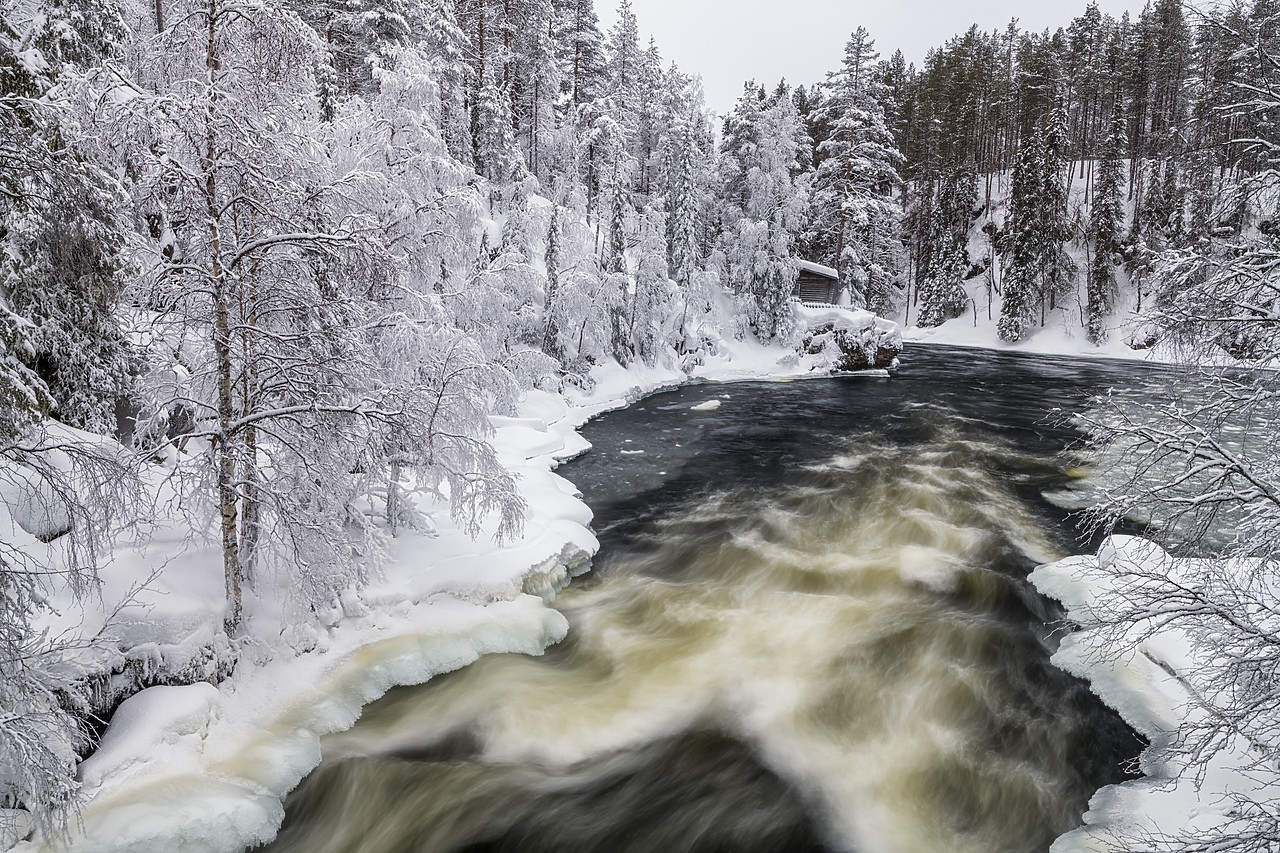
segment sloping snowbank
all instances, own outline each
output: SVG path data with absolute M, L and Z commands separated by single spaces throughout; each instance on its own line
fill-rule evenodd
M 1208 756 L 1204 763 L 1190 766 L 1179 753 L 1179 728 L 1195 727 L 1210 713 L 1191 688 L 1197 669 L 1213 653 L 1175 623 L 1162 619 L 1143 628 L 1131 624 L 1118 631 L 1105 626 L 1131 605 L 1136 577 L 1161 575 L 1177 583 L 1193 584 L 1198 560 L 1175 559 L 1151 542 L 1136 537 L 1114 536 L 1103 543 L 1096 556 L 1073 557 L 1037 568 L 1029 579 L 1043 593 L 1062 602 L 1080 629 L 1066 636 L 1052 659 L 1056 665 L 1089 681 L 1095 693 L 1152 743 L 1138 761 L 1144 777 L 1100 789 L 1091 800 L 1084 826 L 1057 839 L 1051 849 L 1055 853 L 1128 850 L 1137 839 L 1184 838 L 1229 827 L 1240 796 L 1267 801 L 1280 783 L 1280 770 L 1273 762 L 1260 766 L 1260 754 L 1240 736 L 1228 740 L 1225 748 Z
M 568 624 L 547 602 L 575 573 L 585 571 L 598 544 L 588 527 L 591 515 L 572 485 L 551 471 L 559 459 L 582 450 L 568 408 L 559 397 L 532 391 L 525 404 L 541 416 L 498 422 L 495 443 L 505 464 L 520 475 L 520 488 L 530 508 L 523 537 L 499 548 L 485 536 L 475 542 L 450 523 L 447 510 L 432 512 L 435 532 L 409 531 L 394 541 L 392 558 L 373 584 L 343 599 L 341 612 L 323 615 L 319 627 L 279 630 L 269 601 L 258 601 L 253 640 L 245 642 L 235 674 L 217 684 L 148 687 L 125 701 L 117 710 L 97 752 L 82 763 L 78 774 L 89 800 L 66 846 L 36 840 L 19 844 L 17 850 L 146 851 L 237 851 L 273 838 L 283 816 L 282 799 L 320 760 L 319 737 L 351 726 L 363 706 L 397 685 L 420 683 L 492 653 L 538 654 L 564 637 Z M 121 553 L 103 572 L 103 602 L 113 602 L 140 580 L 155 574 L 118 614 L 110 632 L 117 644 L 86 649 L 81 664 L 87 670 L 148 658 L 155 674 L 190 665 L 215 646 L 223 616 L 221 565 L 216 549 L 204 542 L 187 542 L 176 525 L 161 524 L 145 550 Z M 82 620 L 90 632 L 99 629 L 103 614 L 62 607 L 56 620 Z M 215 665 L 207 673 L 187 671 L 216 681 Z
M 394 686 L 420 683 L 492 653 L 538 654 L 565 636 L 568 625 L 548 603 L 573 575 L 585 571 L 599 544 L 588 527 L 592 516 L 573 486 L 551 469 L 590 447 L 575 429 L 595 415 L 689 381 L 808 375 L 830 369 L 830 359 L 744 341 L 724 340 L 691 372 L 674 366 L 602 366 L 593 373 L 594 389 L 557 395 L 532 390 L 522 401 L 518 418 L 495 418 L 495 445 L 504 464 L 516 474 L 529 508 L 522 538 L 498 548 L 486 534 L 473 541 L 449 522 L 447 508 L 426 507 L 436 531 L 407 531 L 397 539 L 382 575 L 312 629 L 281 628 L 277 612 L 251 612 L 257 639 L 245 647 L 235 674 L 217 684 L 150 687 L 121 704 L 97 752 L 82 763 L 79 775 L 88 797 L 80 826 L 65 843 L 21 842 L 19 851 L 236 851 L 273 839 L 283 817 L 282 799 L 320 760 L 319 737 L 352 726 L 362 707 Z M 103 572 L 103 602 L 120 601 L 140 579 L 151 580 L 116 617 L 120 647 L 93 649 L 85 667 L 119 667 L 124 660 L 160 672 L 178 667 L 217 682 L 219 666 L 216 638 L 223 619 L 221 562 L 214 546 L 189 540 L 178 525 L 161 524 L 143 549 L 123 553 Z M 872 346 L 901 340 L 896 326 L 863 313 L 842 319 Z M 60 618 L 83 621 L 90 632 L 101 627 L 102 615 L 65 609 Z M 279 628 L 279 637 L 263 637 L 263 626 Z

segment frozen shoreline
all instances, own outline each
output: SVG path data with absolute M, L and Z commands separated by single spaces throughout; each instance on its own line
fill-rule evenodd
M 1054 841 L 1052 853 L 1126 851 L 1137 839 L 1162 839 L 1166 849 L 1176 849 L 1196 834 L 1232 836 L 1241 801 L 1267 802 L 1280 783 L 1280 770 L 1240 733 L 1229 736 L 1221 747 L 1194 763 L 1179 733 L 1207 721 L 1211 712 L 1193 687 L 1199 670 L 1217 654 L 1175 619 L 1153 619 L 1141 626 L 1124 618 L 1141 577 L 1168 577 L 1176 584 L 1194 588 L 1207 561 L 1172 557 L 1152 542 L 1136 537 L 1115 535 L 1104 541 L 1097 554 L 1072 557 L 1036 568 L 1029 579 L 1042 593 L 1063 603 L 1078 629 L 1066 635 L 1052 660 L 1055 665 L 1088 681 L 1093 691 L 1151 743 L 1137 759 L 1143 777 L 1100 788 L 1092 798 L 1082 826 Z M 1212 565 L 1225 572 L 1249 573 L 1257 568 L 1235 560 Z M 1254 722 L 1265 729 L 1266 719 Z

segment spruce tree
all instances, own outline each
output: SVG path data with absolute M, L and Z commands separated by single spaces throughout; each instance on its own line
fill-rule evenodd
M 501 199 L 506 186 L 519 177 L 522 161 L 517 148 L 512 121 L 510 91 L 498 84 L 492 72 L 487 72 L 487 78 L 480 92 L 476 110 L 474 134 L 476 151 L 475 157 L 477 171 L 490 181 L 496 191 L 495 196 Z
M 893 193 L 902 182 L 896 166 L 903 159 L 887 126 L 885 105 L 889 91 L 876 73 L 877 52 L 867 30 L 858 27 L 847 42 L 841 69 L 828 75 L 818 116 L 825 135 L 816 146 L 822 162 L 815 174 L 808 245 L 820 254 L 817 259 L 836 267 L 855 307 L 865 307 L 870 301 L 883 308 L 889 301 L 890 287 L 896 280 L 904 250 L 897 227 L 904 214 Z M 803 142 L 796 149 L 805 150 Z
M 1041 167 L 1040 193 L 1037 200 L 1039 218 L 1038 241 L 1040 294 L 1042 318 L 1046 299 L 1052 309 L 1075 290 L 1077 266 L 1065 249 L 1071 235 L 1066 189 L 1066 177 L 1069 166 L 1065 111 L 1059 105 L 1050 112 L 1043 136 Z
M 1004 265 L 1001 315 L 997 325 L 997 333 L 1002 340 L 1013 343 L 1023 339 L 1034 320 L 1033 312 L 1036 298 L 1040 263 L 1040 230 L 1042 218 L 1040 204 L 1044 189 L 1043 145 L 1038 134 L 1024 139 L 1013 171 L 1008 214 L 1002 242 Z
M 440 103 L 439 124 L 449 153 L 456 160 L 469 164 L 474 162 L 466 104 L 466 57 L 468 50 L 466 38 L 458 24 L 455 11 L 455 0 L 437 0 L 427 11 L 427 28 L 424 34 L 424 45 L 436 71 Z
M 937 326 L 950 319 L 960 316 L 970 304 L 962 283 L 970 265 L 968 250 L 969 229 L 973 207 L 976 200 L 976 183 L 972 173 L 961 172 L 938 181 L 937 199 L 931 200 L 927 217 L 926 236 L 922 246 L 918 296 L 919 306 L 916 324 L 922 327 Z
M 1109 134 L 1102 150 L 1097 181 L 1093 194 L 1089 232 L 1093 242 L 1093 251 L 1088 272 L 1087 293 L 1087 333 L 1090 341 L 1096 345 L 1104 343 L 1109 335 L 1107 321 L 1114 310 L 1117 293 L 1115 270 L 1122 248 L 1123 220 L 1122 178 L 1121 174 L 1125 127 L 1122 117 L 1118 109 L 1113 118 Z
M 0 213 L 0 305 L 21 319 L 23 345 L 1 357 L 15 359 L 40 378 L 54 414 L 65 422 L 107 434 L 115 431 L 115 404 L 130 388 L 136 368 L 131 349 L 120 330 L 120 303 L 130 273 L 125 260 L 127 201 L 103 140 L 85 132 L 73 118 L 72 105 L 63 101 L 68 91 L 83 85 L 88 67 L 119 56 L 125 32 L 120 10 L 108 2 L 73 1 L 37 4 L 24 32 L 14 28 L 7 17 L 0 25 Z

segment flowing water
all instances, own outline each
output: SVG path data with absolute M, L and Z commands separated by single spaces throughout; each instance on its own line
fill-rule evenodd
M 654 397 L 586 426 L 594 451 L 562 469 L 596 510 L 603 547 L 594 570 L 556 600 L 572 626 L 568 639 L 543 657 L 494 656 L 420 687 L 397 690 L 368 708 L 356 728 L 323 741 L 324 762 L 288 800 L 286 824 L 272 851 L 522 851 L 976 851 L 1039 851 L 1076 824 L 1095 788 L 1123 778 L 1123 765 L 1143 744 L 1080 683 L 1049 665 L 1058 612 L 1025 583 L 1031 566 L 1089 546 L 1042 494 L 1070 481 L 1069 429 L 1044 420 L 1054 407 L 1079 408 L 1101 386 L 1137 383 L 1142 371 L 1128 365 L 913 346 L 894 379 L 849 378 L 694 386 Z

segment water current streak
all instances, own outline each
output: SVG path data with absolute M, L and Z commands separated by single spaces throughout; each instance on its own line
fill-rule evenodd
M 698 391 L 686 391 L 658 422 L 672 453 L 647 462 L 662 485 L 617 499 L 602 524 L 612 531 L 593 577 L 557 600 L 572 626 L 569 639 L 542 658 L 494 656 L 420 688 L 397 691 L 369 708 L 357 728 L 324 741 L 325 762 L 290 799 L 278 851 L 702 851 L 839 850 L 885 851 L 1037 851 L 1075 824 L 1094 788 L 1120 778 L 1120 761 L 1141 748 L 1131 732 L 1078 682 L 1049 665 L 1051 613 L 1023 580 L 1033 564 L 1060 556 L 1075 543 L 1037 494 L 1065 480 L 1059 441 L 1047 447 L 963 413 L 949 401 L 887 403 L 873 430 L 846 430 L 817 453 L 795 453 L 768 490 L 748 471 L 712 480 L 703 468 L 718 421 L 703 421 L 704 450 L 676 453 L 698 442 L 699 422 L 685 414 Z M 621 509 L 660 492 L 643 518 Z

